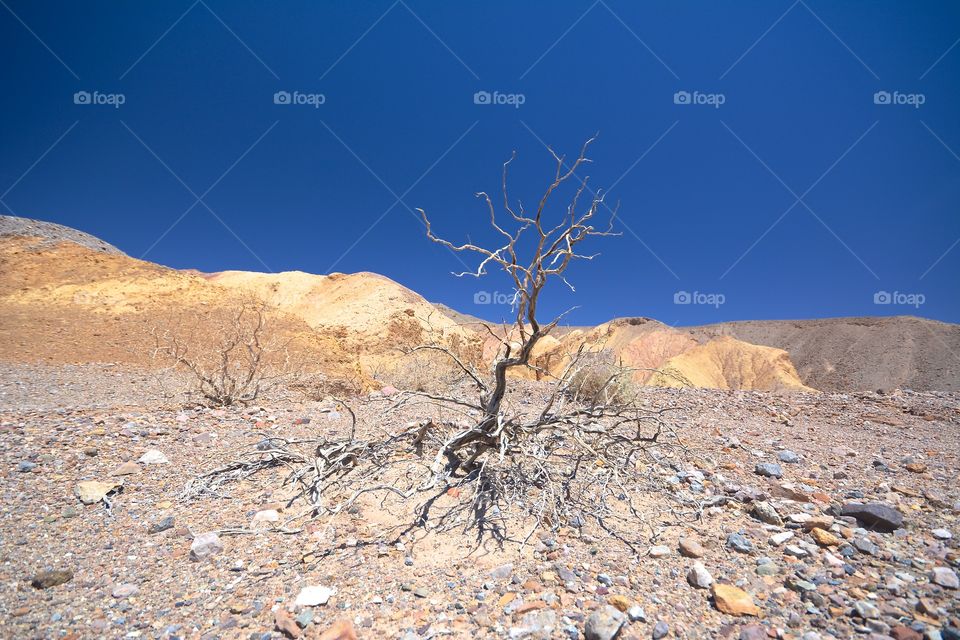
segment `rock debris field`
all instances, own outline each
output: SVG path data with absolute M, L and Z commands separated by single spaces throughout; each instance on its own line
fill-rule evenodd
M 0 581 L 0 636 L 7 638 L 474 638 L 559 638 L 601 640 L 640 638 L 960 639 L 960 553 L 960 395 L 944 393 L 790 394 L 644 388 L 642 397 L 652 406 L 672 406 L 676 439 L 652 447 L 664 493 L 638 497 L 642 546 L 622 544 L 592 522 L 567 522 L 538 530 L 523 544 L 477 538 L 476 532 L 426 533 L 412 526 L 386 539 L 392 516 L 369 500 L 340 514 L 284 527 L 291 514 L 303 508 L 281 474 L 263 473 L 223 487 L 220 495 L 191 496 L 184 490 L 189 480 L 224 464 L 266 435 L 297 439 L 348 432 L 347 416 L 330 402 L 285 400 L 232 409 L 165 409 L 155 402 L 130 403 L 138 374 L 114 369 L 4 365 L 0 379 Z M 351 400 L 360 432 L 385 425 L 384 396 Z M 692 518 L 666 509 L 671 491 L 700 505 Z M 431 417 L 423 407 L 389 419 L 412 420 Z

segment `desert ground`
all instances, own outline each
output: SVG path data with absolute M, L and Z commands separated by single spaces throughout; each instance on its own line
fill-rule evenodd
M 431 340 L 484 361 L 492 347 L 469 328 L 474 319 L 444 310 L 381 276 L 183 272 L 139 261 L 76 231 L 6 218 L 0 245 L 0 336 L 0 511 L 0 636 L 12 638 L 558 638 L 598 640 L 645 638 L 943 639 L 960 638 L 960 522 L 960 408 L 956 364 L 946 354 L 957 341 L 957 326 L 917 319 L 837 320 L 831 325 L 856 334 L 856 358 L 823 345 L 824 322 L 674 329 L 647 319 L 616 320 L 597 327 L 565 328 L 537 354 L 538 367 L 514 379 L 508 399 L 519 413 L 535 413 L 557 396 L 556 369 L 572 349 L 598 344 L 637 367 L 631 402 L 652 419 L 611 449 L 592 449 L 601 436 L 579 423 L 558 435 L 534 436 L 537 447 L 489 453 L 489 466 L 423 487 L 414 471 L 433 465 L 434 445 L 477 417 L 470 408 L 454 409 L 434 401 L 436 383 L 457 398 L 470 396 L 431 360 L 404 370 L 396 348 Z M 157 350 L 133 348 L 185 307 L 206 320 L 240 288 L 270 307 L 277 335 L 321 369 L 227 407 L 186 400 L 178 393 L 195 382 L 190 370 L 156 363 Z M 309 479 L 333 450 L 356 456 L 337 470 L 344 479 L 311 502 Z M 892 359 L 875 336 L 911 335 Z M 479 484 L 487 472 L 502 481 L 495 501 Z

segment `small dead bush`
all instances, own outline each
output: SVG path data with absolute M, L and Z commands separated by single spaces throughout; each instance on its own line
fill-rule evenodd
M 264 301 L 246 298 L 238 301 L 234 308 L 217 309 L 206 313 L 194 313 L 180 318 L 170 327 L 154 330 L 154 358 L 168 365 L 171 371 L 185 373 L 190 381 L 186 394 L 188 402 L 219 407 L 250 404 L 263 393 L 299 378 L 302 367 L 294 364 L 290 349 L 290 341 L 282 339 L 270 330 L 270 315 Z
M 638 389 L 633 379 L 633 371 L 614 361 L 612 355 L 604 352 L 583 354 L 575 369 L 571 372 L 566 389 L 572 400 L 590 405 L 605 405 L 628 406 L 633 404 L 638 394 Z

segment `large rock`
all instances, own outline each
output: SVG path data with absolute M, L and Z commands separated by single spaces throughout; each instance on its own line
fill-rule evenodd
M 759 616 L 760 610 L 754 602 L 752 597 L 746 592 L 732 585 L 716 583 L 714 583 L 712 590 L 715 605 L 718 610 L 729 615 L 740 615 Z
M 94 504 L 102 500 L 111 492 L 122 486 L 121 482 L 84 481 L 79 483 L 75 486 L 74 493 L 83 504 Z
M 626 615 L 610 605 L 605 605 L 591 614 L 587 619 L 585 624 L 584 631 L 586 640 L 611 640 L 615 638 L 626 621 Z
M 851 502 L 843 505 L 841 509 L 841 515 L 855 518 L 866 528 L 883 532 L 891 532 L 903 526 L 903 516 L 899 511 L 891 506 L 881 503 L 867 503 Z

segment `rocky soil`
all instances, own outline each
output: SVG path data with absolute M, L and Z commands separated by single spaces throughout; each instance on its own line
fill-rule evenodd
M 60 224 L 13 216 L 0 215 L 0 236 L 25 236 L 43 238 L 50 244 L 67 241 L 76 243 L 99 252 L 111 254 L 124 255 L 121 251 L 112 245 L 92 235 Z
M 330 403 L 287 400 L 237 410 L 170 409 L 128 391 L 144 383 L 135 373 L 112 369 L 9 366 L 0 371 L 0 636 L 12 638 L 583 638 L 601 640 L 640 638 L 944 638 L 960 638 L 959 539 L 960 395 L 943 393 L 776 394 L 645 388 L 643 398 L 655 406 L 673 406 L 681 447 L 663 444 L 654 473 L 663 479 L 664 495 L 642 496 L 637 551 L 609 537 L 594 523 L 569 523 L 555 531 L 540 531 L 524 546 L 456 534 L 422 536 L 415 529 L 388 543 L 383 535 L 392 517 L 368 502 L 331 521 L 315 521 L 297 534 L 275 530 L 296 508 L 279 475 L 262 474 L 225 488 L 221 497 L 186 498 L 186 481 L 231 460 L 239 449 L 271 434 L 292 438 L 344 434 L 350 422 Z M 354 401 L 361 429 L 385 427 L 383 397 Z M 670 492 L 700 501 L 698 519 L 670 513 Z

